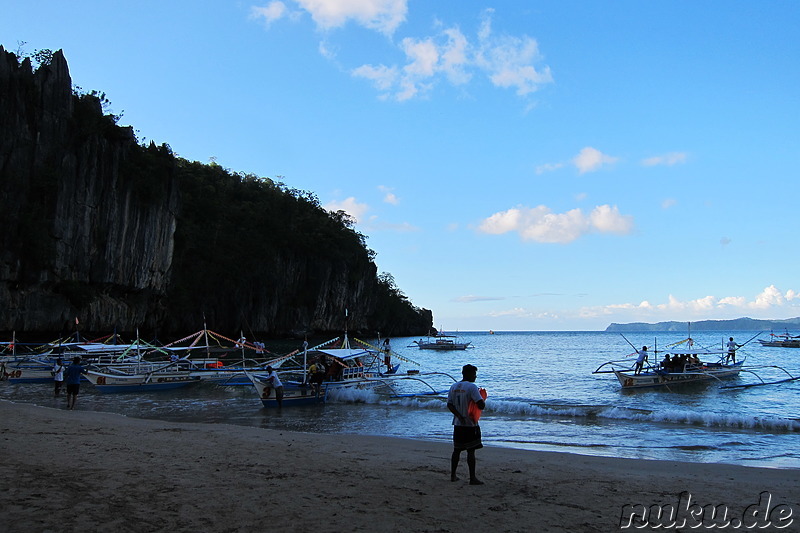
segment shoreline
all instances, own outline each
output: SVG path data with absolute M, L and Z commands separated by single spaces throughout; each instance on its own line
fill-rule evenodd
M 446 443 L 373 436 L 301 433 L 219 424 L 165 422 L 94 411 L 64 410 L 0 400 L 0 455 L 5 470 L 0 487 L 0 505 L 8 531 L 55 531 L 63 528 L 100 531 L 252 531 L 279 526 L 322 531 L 462 531 L 465 527 L 496 531 L 553 531 L 604 532 L 619 529 L 625 506 L 679 505 L 682 493 L 691 494 L 691 503 L 726 507 L 730 517 L 742 518 L 745 509 L 755 509 L 767 491 L 773 507 L 794 512 L 788 519 L 800 524 L 800 480 L 796 469 L 775 469 L 722 464 L 696 464 L 531 451 L 487 446 L 476 452 L 478 475 L 486 484 L 478 487 L 467 484 L 465 455 L 459 467 L 460 482 L 449 482 L 449 461 L 452 447 Z

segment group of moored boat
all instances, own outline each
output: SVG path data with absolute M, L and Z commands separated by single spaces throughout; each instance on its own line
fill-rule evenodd
M 314 347 L 304 346 L 285 355 L 277 355 L 267 351 L 263 344 L 248 342 L 243 336 L 236 341 L 206 329 L 161 347 L 138 340 L 131 343 L 118 342 L 117 336 L 97 340 L 26 344 L 16 342 L 0 343 L 0 378 L 15 383 L 53 382 L 53 368 L 57 360 L 67 366 L 74 357 L 80 357 L 86 369 L 85 379 L 101 393 L 153 391 L 179 388 L 198 383 L 210 383 L 222 386 L 252 386 L 264 407 L 324 403 L 330 394 L 349 389 L 368 390 L 393 397 L 443 394 L 456 379 L 446 373 L 411 370 L 400 373 L 401 362 L 416 363 L 392 351 L 387 340 L 378 347 L 357 339 L 350 341 L 347 334 Z M 719 350 L 696 349 L 691 338 L 670 345 L 664 350 L 640 351 L 634 348 L 637 360 L 629 358 L 602 363 L 592 374 L 614 374 L 623 389 L 665 388 L 694 382 L 717 381 L 738 376 L 744 369 L 745 357 L 736 358 L 735 350 L 752 341 Z M 421 349 L 444 350 L 465 350 L 472 345 L 454 335 L 440 334 L 411 342 Z M 765 346 L 800 347 L 800 336 L 794 337 L 787 334 L 758 341 Z M 405 381 L 418 385 L 413 391 L 397 386 Z M 800 379 L 780 368 L 788 376 L 779 382 Z M 226 357 L 237 362 L 222 363 Z
M 351 344 L 347 334 L 309 349 L 305 342 L 303 348 L 280 356 L 270 353 L 262 344 L 248 342 L 244 337 L 234 340 L 206 329 L 164 346 L 155 346 L 140 340 L 130 343 L 121 343 L 115 335 L 95 341 L 79 341 L 27 344 L 16 342 L 0 343 L 0 377 L 12 383 L 53 383 L 54 367 L 58 364 L 69 365 L 77 356 L 86 370 L 84 377 L 100 393 L 111 393 L 152 391 L 180 388 L 200 383 L 210 383 L 222 386 L 242 385 L 252 387 L 265 407 L 325 402 L 330 392 L 348 389 L 370 390 L 391 396 L 441 394 L 430 380 L 449 385 L 457 380 L 445 373 L 410 370 L 400 373 L 401 362 L 415 363 L 391 350 L 387 343 L 380 349 L 355 338 Z M 408 387 L 397 387 L 399 382 L 411 382 L 419 386 L 410 392 Z M 222 360 L 236 358 L 236 363 L 225 364 Z

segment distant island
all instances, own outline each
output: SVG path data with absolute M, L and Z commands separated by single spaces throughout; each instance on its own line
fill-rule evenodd
M 681 322 L 673 321 L 653 323 L 643 323 L 639 322 L 623 324 L 613 323 L 606 328 L 605 332 L 648 332 L 652 331 L 665 332 L 686 332 L 690 327 L 692 331 L 759 331 L 757 330 L 782 332 L 786 330 L 800 330 L 800 317 L 778 320 L 763 320 L 744 317 L 731 320 L 707 320 L 695 322 Z

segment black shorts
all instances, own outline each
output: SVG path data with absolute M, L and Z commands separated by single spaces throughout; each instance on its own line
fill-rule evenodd
M 481 433 L 480 426 L 454 426 L 453 436 L 454 448 L 457 450 L 475 450 L 483 447 L 481 440 Z
M 79 392 L 80 384 L 67 384 L 66 386 L 66 390 L 67 394 L 73 394 L 77 395 Z

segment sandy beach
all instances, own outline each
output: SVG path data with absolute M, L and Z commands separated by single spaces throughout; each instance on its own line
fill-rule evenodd
M 626 504 L 648 507 L 647 526 L 658 525 L 651 509 L 677 507 L 676 520 L 689 515 L 679 510 L 708 506 L 727 509 L 728 530 L 744 530 L 749 521 L 771 526 L 761 530 L 800 531 L 800 471 L 721 465 L 619 459 L 486 447 L 477 452 L 478 474 L 486 485 L 470 486 L 467 482 L 466 460 L 462 457 L 459 482 L 449 481 L 449 444 L 377 437 L 306 434 L 218 424 L 170 423 L 80 410 L 80 399 L 77 410 L 71 411 L 0 401 L 0 454 L 3 466 L 0 490 L 0 530 L 11 532 L 102 531 L 141 532 L 170 531 L 217 532 L 281 530 L 337 532 L 354 531 L 445 532 L 477 531 L 602 532 L 619 531 Z M 691 523 L 699 530 L 710 527 L 708 516 Z

